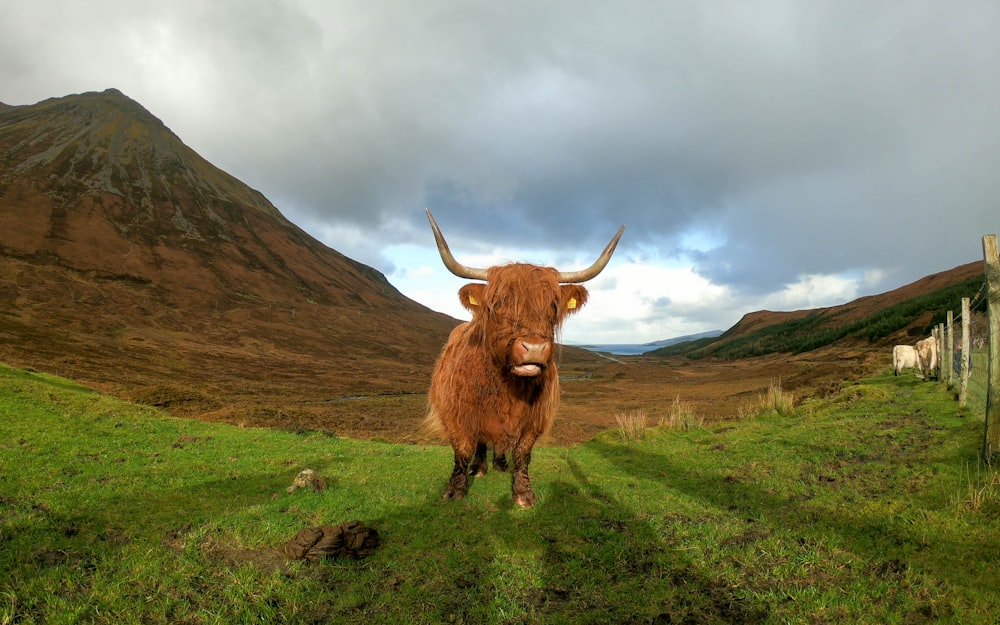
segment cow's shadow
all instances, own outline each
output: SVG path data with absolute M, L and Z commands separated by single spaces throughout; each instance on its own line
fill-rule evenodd
M 406 508 L 378 523 L 395 531 L 420 519 L 420 536 L 436 536 L 444 553 L 426 553 L 428 579 L 406 581 L 418 585 L 435 585 L 442 576 L 452 587 L 446 613 L 431 615 L 429 621 L 486 622 L 507 614 L 505 622 L 645 623 L 753 623 L 767 620 L 767 605 L 755 602 L 698 562 L 697 553 L 679 537 L 664 535 L 650 520 L 638 518 L 615 494 L 596 485 L 585 468 L 567 452 L 556 462 L 550 455 L 533 480 L 540 500 L 531 510 L 522 510 L 511 501 L 510 475 L 494 472 L 478 478 L 463 501 L 441 500 L 437 489 L 419 509 Z M 387 548 L 397 541 L 412 543 L 418 537 L 385 534 Z

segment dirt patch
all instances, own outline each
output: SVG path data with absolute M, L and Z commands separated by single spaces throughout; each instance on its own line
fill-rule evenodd
M 400 443 L 426 444 L 439 442 L 422 431 L 433 360 L 429 355 L 411 363 L 370 359 L 361 366 L 351 366 L 319 352 L 309 359 L 303 352 L 282 354 L 285 364 L 294 359 L 295 365 L 276 370 L 273 363 L 234 347 L 223 360 L 213 355 L 219 346 L 193 340 L 191 335 L 178 334 L 145 343 L 140 352 L 130 348 L 129 341 L 104 340 L 98 343 L 76 335 L 62 336 L 63 345 L 38 340 L 30 343 L 47 345 L 45 350 L 15 351 L 10 343 L 0 345 L 0 361 L 60 375 L 125 399 L 159 407 L 176 416 L 248 427 L 267 427 L 296 432 L 323 432 L 333 436 Z M 650 426 L 670 417 L 676 399 L 692 410 L 696 419 L 707 424 L 738 417 L 742 405 L 754 402 L 775 380 L 800 403 L 804 398 L 836 395 L 843 381 L 861 377 L 889 364 L 889 354 L 882 349 L 826 349 L 795 356 L 785 354 L 729 361 L 623 356 L 611 361 L 584 350 L 566 348 L 560 360 L 561 403 L 553 430 L 540 444 L 547 446 L 574 445 L 616 426 L 616 414 L 642 410 Z
M 840 351 L 831 349 L 798 356 L 780 355 L 734 361 L 693 361 L 683 358 L 622 357 L 623 364 L 576 365 L 568 362 L 562 370 L 577 378 L 562 384 L 562 402 L 557 420 L 547 444 L 566 445 L 589 439 L 601 431 L 616 427 L 615 416 L 622 412 L 642 410 L 651 426 L 669 417 L 677 399 L 693 411 L 694 417 L 708 424 L 738 418 L 742 406 L 764 394 L 772 383 L 779 382 L 785 392 L 791 393 L 796 404 L 807 398 L 829 396 L 844 381 L 870 374 L 882 366 L 881 350 L 857 352 L 852 359 L 843 359 Z
M 0 362 L 59 375 L 128 400 L 159 407 L 176 416 L 250 427 L 269 427 L 298 432 L 322 432 L 341 437 L 419 444 L 437 442 L 422 432 L 427 390 L 435 360 L 447 333 L 415 327 L 409 334 L 397 333 L 394 326 L 342 334 L 333 308 L 307 316 L 304 311 L 282 325 L 264 303 L 231 319 L 226 311 L 158 308 L 155 320 L 142 316 L 134 286 L 100 283 L 100 292 L 119 301 L 110 307 L 56 306 L 49 295 L 91 285 L 53 270 L 7 259 L 0 266 L 18 277 L 23 304 L 5 311 L 0 318 Z M 836 393 L 839 384 L 890 364 L 887 350 L 854 346 L 819 350 L 795 356 L 784 354 L 731 361 L 625 356 L 610 359 L 579 348 L 563 347 L 559 360 L 563 400 L 553 429 L 541 445 L 573 445 L 615 426 L 618 413 L 642 410 L 650 426 L 669 416 L 676 398 L 692 408 L 697 418 L 707 423 L 738 416 L 742 403 L 754 401 L 776 379 L 797 400 Z M 400 344 L 399 350 L 376 349 L 373 336 Z M 30 285 L 39 285 L 39 295 L 32 300 Z
M 291 539 L 277 546 L 252 549 L 230 547 L 219 541 L 207 541 L 200 546 L 201 550 L 211 557 L 235 566 L 251 563 L 264 570 L 287 573 L 289 563 L 295 561 L 319 563 L 329 559 L 362 559 L 371 555 L 382 543 L 377 530 L 357 520 L 336 525 L 327 525 L 305 528 L 296 533 Z M 168 547 L 178 553 L 183 549 L 183 545 L 176 536 L 170 535 L 167 542 Z
M 694 416 L 708 424 L 738 417 L 741 404 L 758 399 L 774 381 L 780 381 L 783 389 L 793 395 L 797 403 L 808 397 L 825 397 L 839 389 L 843 381 L 872 373 L 882 364 L 879 350 L 857 354 L 857 358 L 845 360 L 834 351 L 794 357 L 777 356 L 728 362 L 622 356 L 620 364 L 604 360 L 565 358 L 560 367 L 562 399 L 555 425 L 541 445 L 562 446 L 577 444 L 615 426 L 618 413 L 641 410 L 651 426 L 668 417 L 678 398 L 694 411 Z M 424 392 L 389 395 L 356 396 L 288 403 L 288 398 L 277 398 L 267 406 L 231 406 L 226 410 L 197 415 L 202 418 L 245 425 L 301 431 L 321 431 L 344 437 L 421 444 L 438 442 L 421 431 L 427 396 Z
M 316 562 L 328 558 L 347 558 L 358 559 L 366 557 L 375 551 L 380 544 L 380 537 L 377 530 L 366 526 L 358 520 L 334 526 L 329 525 L 302 529 L 291 539 L 276 549 L 288 560 L 304 560 Z

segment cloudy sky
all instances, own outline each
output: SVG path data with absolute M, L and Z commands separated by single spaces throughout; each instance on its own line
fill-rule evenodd
M 621 224 L 628 229 L 605 273 L 589 283 L 591 302 L 563 328 L 565 342 L 643 342 L 729 327 L 754 309 L 787 310 L 833 305 L 901 286 L 929 274 L 982 258 L 981 236 L 1000 230 L 1000 7 L 996 0 L 780 0 L 682 1 L 254 0 L 37 0 L 5 4 L 0 21 L 0 102 L 17 105 L 114 86 L 147 108 L 201 155 L 265 194 L 286 216 L 326 244 L 382 271 L 402 292 L 434 308 L 465 319 L 455 294 L 463 281 L 448 274 L 437 256 L 423 210 L 430 206 L 459 260 L 479 267 L 515 259 L 577 269 L 589 265 Z

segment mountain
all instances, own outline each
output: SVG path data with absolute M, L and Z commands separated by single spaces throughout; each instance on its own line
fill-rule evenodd
M 929 334 L 932 326 L 944 321 L 947 310 L 957 311 L 962 297 L 974 298 L 981 290 L 985 280 L 984 267 L 980 260 L 927 276 L 902 287 L 881 294 L 863 297 L 848 303 L 831 307 L 784 312 L 759 311 L 746 314 L 739 322 L 716 339 L 707 338 L 656 350 L 647 354 L 662 356 L 685 354 L 693 358 L 715 357 L 730 359 L 784 352 L 800 353 L 830 346 L 846 348 L 869 347 L 885 347 L 901 343 L 910 344 Z
M 290 402 L 322 401 L 346 395 L 424 392 L 435 357 L 457 321 L 403 297 L 378 271 L 332 250 L 291 223 L 261 194 L 205 160 L 185 144 L 157 117 L 115 89 L 45 100 L 28 106 L 0 106 L 0 361 L 62 375 L 119 395 L 171 407 L 177 412 L 204 415 L 238 403 L 253 411 L 263 402 Z M 219 419 L 241 420 L 241 415 L 220 413 Z

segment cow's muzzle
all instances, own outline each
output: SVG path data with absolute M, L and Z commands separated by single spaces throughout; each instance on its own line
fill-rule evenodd
M 551 344 L 547 341 L 531 341 L 524 339 L 520 339 L 515 342 L 513 358 L 514 363 L 511 368 L 512 374 L 523 377 L 532 377 L 540 375 L 549 364 L 551 356 Z

